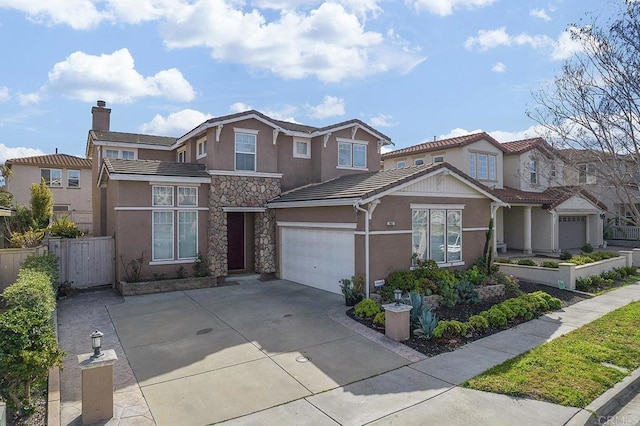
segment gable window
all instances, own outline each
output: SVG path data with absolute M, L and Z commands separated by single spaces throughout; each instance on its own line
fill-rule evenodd
M 117 159 L 118 157 L 118 150 L 106 149 L 106 155 L 105 153 L 106 158 L 113 159 Z
M 478 162 L 477 169 L 478 179 L 484 179 L 484 180 L 488 179 L 488 156 L 485 154 L 478 154 L 477 156 Z
M 173 237 L 174 233 L 173 226 L 173 211 L 153 211 L 153 227 L 152 231 L 153 237 L 153 242 L 152 253 L 153 260 L 173 260 L 173 250 L 174 242 Z
M 396 167 L 398 168 L 402 168 L 406 167 L 406 162 L 404 161 L 398 161 Z
M 152 206 L 173 206 L 173 186 L 153 186 L 152 195 L 153 200 L 152 201 Z
M 338 167 L 357 168 L 365 169 L 367 166 L 366 158 L 367 154 L 367 144 L 362 142 L 355 142 L 339 141 L 338 150 Z
M 481 180 L 497 180 L 497 159 L 496 155 L 484 153 L 477 153 L 471 152 L 469 155 L 469 173 L 471 177 Z
M 293 149 L 294 149 L 293 156 L 296 158 L 310 158 L 311 156 L 310 145 L 310 141 L 302 140 L 294 140 L 294 144 Z
M 442 156 L 434 156 L 431 163 L 436 164 L 444 162 L 444 157 Z
M 197 140 L 197 158 L 199 159 L 206 156 L 207 152 L 207 146 L 206 144 L 207 140 L 206 136 Z
M 550 177 L 554 178 L 557 177 L 557 167 L 555 163 L 552 163 L 550 167 Z
M 80 171 L 78 170 L 67 170 L 67 186 L 70 187 L 76 188 L 80 186 L 79 184 L 80 178 Z
M 414 162 L 414 166 L 416 166 L 423 165 L 424 163 L 424 159 L 415 159 Z
M 185 163 L 186 161 L 186 148 L 177 152 L 177 161 L 181 163 Z
M 488 155 L 489 163 L 489 180 L 493 180 L 493 181 L 497 180 L 496 171 L 496 156 L 492 155 Z
M 596 184 L 596 168 L 594 163 L 590 163 L 588 164 L 583 164 L 579 165 L 579 184 Z
M 235 135 L 235 170 L 244 171 L 256 171 L 256 144 L 257 136 L 256 134 L 240 133 L 236 132 Z
M 106 158 L 113 159 L 119 159 L 117 158 L 128 160 L 135 160 L 136 158 L 136 151 L 130 150 L 107 149 L 106 150 Z
M 530 160 L 529 168 L 530 170 L 530 182 L 533 186 L 538 184 L 538 162 L 535 160 Z
M 422 260 L 432 260 L 440 264 L 448 264 L 462 261 L 462 209 L 454 208 L 440 208 L 434 205 L 433 208 L 421 208 L 412 210 L 412 253 Z
M 198 187 L 178 187 L 178 206 L 185 206 L 196 207 L 198 203 L 197 202 L 197 195 Z
M 47 186 L 52 187 L 62 187 L 62 171 L 59 169 L 41 169 L 41 177 L 45 182 Z
M 476 168 L 476 154 L 474 153 L 469 153 L 469 165 L 470 175 L 473 179 L 477 177 Z

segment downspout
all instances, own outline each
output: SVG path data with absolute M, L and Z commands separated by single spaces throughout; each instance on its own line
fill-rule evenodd
M 368 300 L 370 295 L 369 282 L 369 273 L 370 268 L 369 249 L 370 251 L 369 243 L 369 226 L 370 214 L 369 210 L 361 207 L 357 201 L 353 204 L 353 208 L 357 210 L 365 213 L 365 284 L 365 295 Z
M 552 217 L 551 238 L 551 242 L 552 252 L 555 253 L 559 250 L 556 249 L 556 242 L 555 238 L 556 238 L 555 230 L 558 216 L 557 211 L 553 210 L 550 211 Z

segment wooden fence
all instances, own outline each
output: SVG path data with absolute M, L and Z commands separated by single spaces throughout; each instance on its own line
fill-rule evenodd
M 41 246 L 34 248 L 28 248 L 0 249 L 0 293 L 7 287 L 15 282 L 17 277 L 18 272 L 25 258 L 34 253 L 43 254 L 47 250 L 46 246 Z
M 76 288 L 85 288 L 114 283 L 115 271 L 115 249 L 113 237 L 86 237 L 75 239 L 50 238 L 47 246 L 58 258 L 60 269 L 60 283 L 68 281 Z
M 90 234 L 91 234 L 92 230 L 92 223 L 93 217 L 91 211 L 58 211 L 53 213 L 53 221 L 58 220 L 65 216 L 71 221 L 75 223 L 78 228 Z

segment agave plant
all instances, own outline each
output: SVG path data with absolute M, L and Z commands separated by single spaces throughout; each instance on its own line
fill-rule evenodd
M 423 300 L 423 296 L 419 293 L 412 290 L 409 294 L 409 301 L 412 308 L 410 312 L 411 318 L 411 323 L 417 325 L 419 324 L 419 320 L 420 316 L 424 309 Z
M 438 317 L 431 308 L 424 308 L 421 313 L 419 317 L 419 321 L 420 327 L 418 330 L 424 338 L 429 339 L 432 337 L 433 331 L 436 327 L 439 321 Z

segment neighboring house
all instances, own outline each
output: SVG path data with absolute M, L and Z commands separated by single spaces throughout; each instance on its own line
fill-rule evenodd
M 90 231 L 92 227 L 92 182 L 91 173 L 92 163 L 91 159 L 76 157 L 71 155 L 54 153 L 47 155 L 10 159 L 5 162 L 12 172 L 6 183 L 6 190 L 13 194 L 15 204 L 29 206 L 31 197 L 31 185 L 44 179 L 52 193 L 54 202 L 53 209 L 55 218 L 66 215 L 75 222 L 78 227 Z
M 211 273 L 221 278 L 232 272 L 278 273 L 275 211 L 267 208 L 267 203 L 287 190 L 344 176 L 380 170 L 380 148 L 391 143 L 388 137 L 359 120 L 352 120 L 321 128 L 307 126 L 275 120 L 256 111 L 251 111 L 210 119 L 178 139 L 155 136 L 113 132 L 109 131 L 110 111 L 102 101 L 92 108 L 93 125 L 87 140 L 87 156 L 94 159 L 94 234 L 99 235 L 114 235 L 116 240 L 117 276 L 124 279 L 126 265 L 144 256 L 143 275 L 165 274 L 174 277 L 180 267 L 194 262 L 199 251 L 208 259 Z M 333 291 L 340 292 L 336 279 Z
M 530 253 L 534 251 L 547 252 L 556 252 L 563 249 L 579 248 L 588 242 L 595 246 L 602 244 L 602 224 L 601 215 L 606 208 L 594 196 L 584 189 L 565 185 L 563 177 L 565 166 L 562 160 L 544 140 L 537 138 L 501 144 L 483 132 L 469 135 L 425 143 L 384 154 L 382 158 L 385 169 L 408 166 L 413 164 L 447 162 L 493 190 L 496 195 L 510 206 L 493 209 L 492 215 L 495 224 L 494 249 L 512 249 Z

